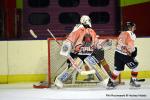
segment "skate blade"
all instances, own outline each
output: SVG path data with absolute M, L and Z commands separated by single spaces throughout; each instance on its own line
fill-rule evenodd
M 109 90 L 113 90 L 117 88 L 115 87 L 108 87 L 107 85 L 106 89 Z
M 132 90 L 138 89 L 137 90 L 142 88 L 140 87 L 135 87 L 132 86 L 128 88 Z
M 140 89 L 141 87 L 141 85 L 137 86 L 134 86 L 130 84 L 129 90 L 130 89 Z

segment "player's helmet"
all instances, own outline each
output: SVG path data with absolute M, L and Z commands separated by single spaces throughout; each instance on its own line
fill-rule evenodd
M 87 26 L 91 27 L 91 21 L 90 17 L 86 15 L 82 15 L 80 19 L 80 23 L 84 25 L 89 25 Z
M 136 24 L 132 22 L 126 22 L 124 26 L 124 31 L 127 31 L 134 26 L 136 26 Z

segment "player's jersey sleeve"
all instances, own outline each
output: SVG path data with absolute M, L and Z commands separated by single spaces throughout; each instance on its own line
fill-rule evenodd
M 127 49 L 131 54 L 133 52 L 135 48 L 134 43 L 134 39 L 133 41 L 132 36 L 129 32 L 127 35 L 126 43 L 127 45 Z

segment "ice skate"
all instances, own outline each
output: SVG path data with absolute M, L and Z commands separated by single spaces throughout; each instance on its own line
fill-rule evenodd
M 107 85 L 107 87 L 111 89 L 112 87 L 112 89 L 116 87 L 116 84 L 115 83 L 110 80 L 112 79 L 109 79 Z
M 140 87 L 141 85 L 136 83 L 136 80 L 133 80 L 131 77 L 130 81 L 130 85 L 134 87 Z

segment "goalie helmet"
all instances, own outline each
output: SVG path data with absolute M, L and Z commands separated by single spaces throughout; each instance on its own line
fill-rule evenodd
M 82 17 L 81 15 L 80 22 L 80 23 L 84 25 L 89 25 L 87 26 L 91 27 L 91 20 L 89 16 L 85 15 L 83 15 Z

